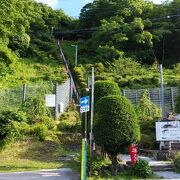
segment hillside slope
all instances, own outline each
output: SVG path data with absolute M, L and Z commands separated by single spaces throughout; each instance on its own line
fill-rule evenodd
M 58 52 L 54 38 L 53 40 L 52 31 L 53 27 L 58 27 L 64 29 L 68 27 L 72 20 L 67 16 L 61 10 L 57 11 L 53 10 L 49 7 L 40 3 L 37 3 L 33 0 L 26 0 L 21 1 L 13 0 L 2 0 L 0 7 L 0 13 L 1 15 L 0 20 L 1 24 L 0 29 L 0 89 L 18 86 L 25 83 L 40 82 L 56 82 L 62 83 L 67 77 L 65 70 L 62 64 L 59 59 Z

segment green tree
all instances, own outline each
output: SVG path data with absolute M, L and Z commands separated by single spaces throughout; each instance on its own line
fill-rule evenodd
M 146 90 L 142 95 L 142 97 L 138 103 L 136 107 L 136 112 L 138 116 L 138 117 L 141 121 L 145 121 L 150 120 L 159 119 L 161 116 L 161 112 L 160 108 L 159 108 L 153 103 L 149 100 L 148 96 L 148 92 Z
M 140 139 L 140 129 L 138 120 L 134 109 L 132 105 L 128 99 L 122 96 L 108 96 L 101 98 L 98 102 L 96 108 L 96 113 L 94 127 L 94 134 L 95 142 L 100 146 L 104 148 L 104 149 L 108 154 L 112 162 L 112 165 L 114 173 L 116 174 L 117 170 L 117 155 L 130 145 L 132 143 L 138 142 Z
M 180 113 L 180 93 L 176 100 L 176 104 L 175 109 L 176 113 Z M 180 91 L 180 86 L 179 89 Z

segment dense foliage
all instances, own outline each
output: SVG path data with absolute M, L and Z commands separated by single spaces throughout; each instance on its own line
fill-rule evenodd
M 113 60 L 124 55 L 128 57 L 133 57 L 139 61 L 147 64 L 151 64 L 157 61 L 161 64 L 162 60 L 165 65 L 170 66 L 175 63 L 179 62 L 179 54 L 178 47 L 180 46 L 179 35 L 179 26 L 180 22 L 179 17 L 179 10 L 180 4 L 179 0 L 174 0 L 160 5 L 156 5 L 151 2 L 142 0 L 109 0 L 96 0 L 86 5 L 82 8 L 80 16 L 80 24 L 82 28 L 89 28 L 96 27 L 97 31 L 92 36 L 86 44 L 84 51 L 86 53 L 90 56 L 96 55 L 97 60 L 104 62 Z
M 27 123 L 27 118 L 25 113 L 21 111 L 17 110 L 9 110 L 1 112 L 0 117 L 0 148 L 7 144 L 7 143 L 17 139 L 22 136 L 29 131 L 29 127 Z
M 177 154 L 174 159 L 174 168 L 177 173 L 180 173 L 180 153 L 177 153 Z
M 108 154 L 109 155 L 113 165 L 117 166 L 117 154 L 123 151 L 124 148 L 129 147 L 130 143 L 137 142 L 140 140 L 140 132 L 139 123 L 134 109 L 129 100 L 122 96 L 105 96 L 99 100 L 97 104 L 95 121 L 94 126 L 94 137 L 97 144 L 98 145 L 104 148 L 104 149 Z
M 132 165 L 131 172 L 132 174 L 138 177 L 143 178 L 147 178 L 151 176 L 153 172 L 152 171 L 151 167 L 149 166 L 148 162 L 142 159 L 138 160 L 137 162 L 133 167 Z
M 175 109 L 178 114 L 180 111 L 180 95 L 179 95 L 176 100 L 176 104 Z M 179 89 L 180 91 L 180 86 Z
M 156 120 L 161 117 L 162 117 L 160 108 L 159 108 L 153 103 L 149 100 L 147 91 L 145 91 L 142 95 L 142 97 L 138 103 L 136 107 L 136 111 L 139 119 L 142 121 L 144 121 L 156 119 Z
M 96 81 L 94 85 L 94 89 L 95 95 L 94 93 L 95 102 L 96 102 L 102 98 L 102 97 L 110 95 L 121 95 L 121 93 L 120 89 L 116 83 L 112 81 Z
M 0 87 L 1 91 L 0 94 L 1 98 L 0 119 L 0 145 L 3 146 L 7 143 L 14 141 L 12 140 L 20 139 L 25 135 L 34 136 L 40 140 L 45 140 L 49 134 L 56 134 L 57 126 L 52 117 L 54 112 L 52 108 L 47 108 L 45 104 L 45 95 L 53 92 L 53 85 L 55 82 L 62 83 L 67 80 L 67 72 L 59 56 L 59 50 L 56 44 L 56 41 L 53 36 L 53 31 L 56 29 L 64 29 L 71 28 L 73 23 L 71 18 L 64 14 L 63 10 L 54 10 L 46 5 L 41 3 L 38 3 L 33 0 L 2 0 L 0 6 Z M 22 100 L 22 85 L 26 83 L 27 84 L 26 93 L 26 98 Z
M 150 149 L 154 150 L 155 149 L 159 149 L 159 146 L 157 141 L 156 140 L 156 129 L 155 124 L 157 120 L 155 118 L 154 120 L 146 121 L 141 121 L 140 123 L 141 135 L 141 139 L 139 143 L 139 146 L 143 149 Z
M 57 81 L 61 83 L 67 78 L 65 71 L 63 67 L 58 67 L 59 64 L 58 59 L 58 50 L 55 42 L 51 34 L 53 29 L 58 28 L 66 28 L 70 25 L 72 20 L 67 16 L 60 10 L 54 10 L 46 5 L 40 4 L 42 3 L 37 3 L 33 0 L 24 0 L 20 1 L 14 0 L 2 0 L 0 7 L 0 15 L 1 13 L 0 22 L 0 81 L 1 79 L 0 87 L 3 88 L 11 87 L 26 82 L 39 81 L 41 78 L 41 81 Z

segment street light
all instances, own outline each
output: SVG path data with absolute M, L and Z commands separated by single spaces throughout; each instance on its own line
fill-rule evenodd
M 72 45 L 70 46 L 75 47 L 76 50 L 75 55 L 75 68 L 77 65 L 77 57 L 78 45 Z

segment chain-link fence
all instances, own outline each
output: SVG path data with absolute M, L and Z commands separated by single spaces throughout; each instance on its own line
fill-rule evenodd
M 69 78 L 66 82 L 60 85 L 58 84 L 25 84 L 22 86 L 5 90 L 0 91 L 0 111 L 6 110 L 10 110 L 19 108 L 20 110 L 23 103 L 23 102 L 29 98 L 42 97 L 44 97 L 44 104 L 45 102 L 45 98 L 47 94 L 55 94 L 55 113 L 56 117 L 57 117 L 64 112 L 64 111 L 69 105 L 72 100 L 73 96 L 73 84 Z
M 155 88 L 151 89 L 141 89 L 127 90 L 123 90 L 123 95 L 127 97 L 131 101 L 133 105 L 135 105 L 139 102 L 143 94 L 146 90 L 148 94 L 150 100 L 157 105 L 157 106 L 162 107 L 161 96 L 161 89 L 159 88 Z M 177 87 L 166 87 L 168 88 L 164 88 L 164 95 L 165 111 L 166 113 L 170 112 L 174 112 L 175 110 L 175 101 L 178 95 L 179 95 L 179 91 Z
M 0 111 L 14 109 L 21 108 L 22 105 L 25 100 L 32 97 L 36 97 L 41 95 L 42 96 L 47 93 L 52 93 L 53 89 L 53 84 L 24 84 L 24 85 L 17 87 L 4 90 L 1 90 L 0 93 Z

